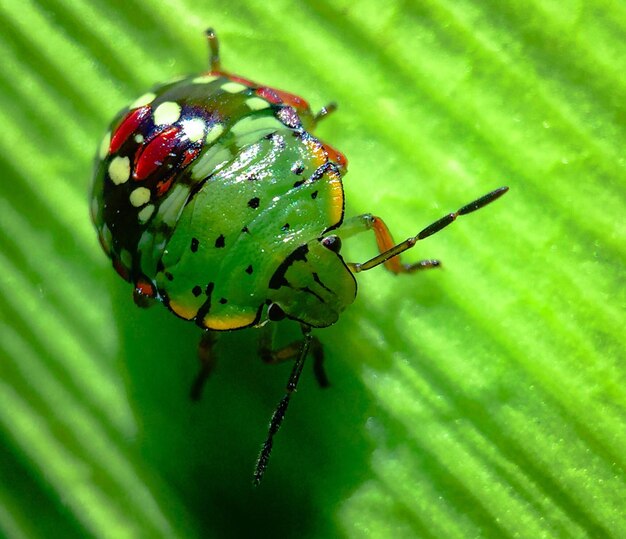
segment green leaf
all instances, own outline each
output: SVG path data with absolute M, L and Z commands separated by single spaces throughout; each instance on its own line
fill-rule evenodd
M 3 171 L 0 196 L 0 535 L 11 537 L 243 537 L 268 533 L 278 537 L 626 537 L 625 321 L 626 199 L 626 9 L 618 2 L 397 1 L 217 2 L 119 0 L 15 2 L 0 2 L 0 164 Z M 319 390 L 308 367 L 280 434 L 263 485 L 252 489 L 250 474 L 272 410 L 282 394 L 291 366 L 266 367 L 256 358 L 254 330 L 225 334 L 219 343 L 219 364 L 198 406 L 186 398 L 195 372 L 198 330 L 159 307 L 144 312 L 133 307 L 128 286 L 111 270 L 89 221 L 87 194 L 97 147 L 114 113 L 156 82 L 205 69 L 207 52 L 202 32 L 209 25 L 220 33 L 223 66 L 234 73 L 303 95 L 315 109 L 335 100 L 340 109 L 320 125 L 318 135 L 347 154 L 351 169 L 345 180 L 348 216 L 369 211 L 384 218 L 398 240 L 406 238 L 446 213 L 503 184 L 511 188 L 504 198 L 418 245 L 405 259 L 441 258 L 445 269 L 396 278 L 380 268 L 359 276 L 358 300 L 331 329 L 315 332 L 324 344 L 331 389 Z M 376 253 L 372 237 L 346 241 L 345 256 L 362 262 Z M 294 329 L 283 323 L 286 341 Z

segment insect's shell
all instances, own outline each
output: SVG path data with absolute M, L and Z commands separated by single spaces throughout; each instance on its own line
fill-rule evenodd
M 344 201 L 342 179 L 346 164 L 344 156 L 310 134 L 315 121 L 307 103 L 299 97 L 218 71 L 159 86 L 120 113 L 102 142 L 95 171 L 92 196 L 92 215 L 102 246 L 120 275 L 134 285 L 138 294 L 160 299 L 177 315 L 208 329 L 229 330 L 260 324 L 267 316 L 267 306 L 275 302 L 289 317 L 317 327 L 331 325 L 342 309 L 353 301 L 357 285 L 340 255 L 323 247 L 321 236 L 342 224 Z

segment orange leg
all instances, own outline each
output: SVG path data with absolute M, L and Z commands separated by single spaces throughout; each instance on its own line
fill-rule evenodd
M 405 251 L 412 248 L 418 242 L 438 232 L 452 223 L 460 216 L 471 213 L 494 201 L 508 191 L 508 187 L 501 187 L 465 205 L 455 212 L 449 213 L 422 230 L 416 235 L 407 239 L 399 244 L 395 244 L 390 232 L 383 220 L 370 214 L 360 215 L 344 223 L 340 230 L 342 238 L 348 237 L 367 230 L 374 230 L 380 254 L 363 263 L 349 263 L 348 266 L 353 273 L 369 270 L 381 264 L 394 273 L 410 273 L 416 271 L 440 266 L 440 262 L 436 260 L 423 260 L 413 264 L 402 264 L 399 259 L 399 255 Z

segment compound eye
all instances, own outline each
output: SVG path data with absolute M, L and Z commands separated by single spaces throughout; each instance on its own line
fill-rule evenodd
M 341 241 L 339 237 L 335 235 L 330 236 L 326 237 L 322 240 L 322 245 L 328 249 L 336 253 L 339 253 L 341 246 Z
M 283 320 L 286 316 L 285 312 L 282 309 L 278 304 L 272 303 L 268 308 L 268 316 L 269 320 L 274 322 Z

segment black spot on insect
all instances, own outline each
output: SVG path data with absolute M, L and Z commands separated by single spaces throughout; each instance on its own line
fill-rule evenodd
M 248 201 L 248 206 L 253 209 L 257 209 L 258 208 L 260 203 L 260 199 L 258 197 L 254 197 Z
M 215 247 L 218 248 L 223 248 L 225 245 L 225 237 L 222 235 L 221 235 L 216 239 L 215 243 Z
M 244 226 L 241 230 L 242 233 L 249 233 L 249 230 L 247 226 Z
M 304 184 L 306 180 L 302 179 L 304 180 L 299 180 L 294 183 L 293 186 L 295 188 L 297 188 Z
M 292 168 L 292 172 L 297 175 L 301 175 L 304 172 L 305 168 L 302 164 L 298 164 Z
M 199 245 L 199 240 L 196 238 L 192 238 L 191 241 L 191 251 L 195 253 L 196 252 L 197 252 Z
M 317 190 L 312 193 L 311 192 L 311 197 L 312 199 L 316 199 L 318 195 L 318 191 Z
M 225 304 L 229 301 L 225 298 L 220 298 L 219 303 L 221 304 Z
M 170 281 L 171 281 L 175 278 L 174 277 L 170 272 L 165 272 L 164 274 L 166 278 Z
M 285 232 L 285 231 L 289 230 L 290 226 L 290 224 L 289 223 L 285 223 L 281 228 L 281 231 Z
M 192 295 L 193 293 L 194 297 L 198 297 L 200 296 L 202 292 L 202 288 L 198 285 L 196 285 L 192 290 Z
M 246 273 L 251 274 L 253 273 L 253 269 L 252 265 L 249 265 L 245 270 Z

